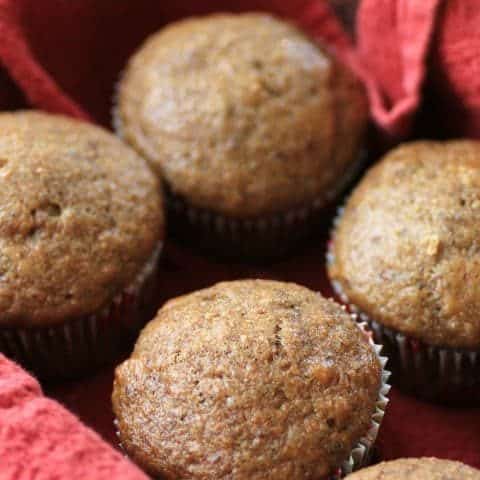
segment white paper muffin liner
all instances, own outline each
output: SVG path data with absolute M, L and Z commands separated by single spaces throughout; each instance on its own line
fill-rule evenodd
M 43 380 L 56 380 L 76 377 L 111 361 L 120 353 L 125 343 L 132 338 L 148 319 L 155 292 L 159 258 L 162 247 L 160 243 L 135 280 L 124 290 L 115 296 L 110 304 L 97 313 L 68 320 L 62 324 L 43 327 L 0 327 L 0 351 L 39 377 Z
M 337 475 L 332 477 L 332 480 L 336 480 L 338 478 L 342 478 L 355 471 L 368 465 L 371 459 L 378 432 L 384 416 L 387 405 L 389 401 L 388 394 L 391 388 L 388 382 L 391 373 L 385 367 L 388 361 L 387 357 L 381 355 L 382 345 L 376 344 L 373 340 L 369 332 L 368 325 L 364 322 L 358 322 L 356 316 L 352 315 L 357 324 L 364 334 L 368 337 L 369 341 L 377 356 L 382 369 L 381 376 L 381 383 L 374 413 L 372 414 L 370 427 L 366 434 L 355 444 L 347 460 L 342 463 L 340 471 Z
M 374 350 L 382 369 L 381 373 L 380 386 L 379 391 L 374 410 L 371 417 L 371 423 L 369 428 L 365 434 L 357 441 L 346 460 L 342 462 L 336 472 L 328 476 L 325 480 L 338 480 L 359 469 L 368 465 L 371 459 L 374 447 L 385 412 L 387 406 L 389 402 L 388 395 L 391 388 L 388 382 L 390 376 L 390 372 L 384 368 L 388 361 L 387 357 L 381 355 L 382 345 L 375 344 L 365 322 L 358 322 L 354 314 L 352 316 L 358 326 L 368 339 L 370 344 Z M 121 437 L 118 420 L 114 418 L 114 425 L 119 447 L 126 457 L 129 457 L 121 442 Z
M 350 301 L 339 282 L 331 280 L 331 284 L 336 295 L 345 306 L 363 322 L 367 323 L 374 335 L 375 341 L 383 345 L 390 362 L 389 367 L 393 374 L 393 384 L 408 392 L 425 399 L 450 403 L 463 403 L 458 394 L 480 387 L 480 351 L 458 348 L 453 348 L 430 345 L 415 338 L 383 325 L 371 318 Z M 328 265 L 335 262 L 335 256 L 332 250 L 332 246 L 335 240 L 335 228 L 341 220 L 345 208 L 341 207 L 338 211 L 327 250 L 326 260 Z

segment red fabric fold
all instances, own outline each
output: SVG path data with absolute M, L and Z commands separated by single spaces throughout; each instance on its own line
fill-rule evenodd
M 0 0 L 0 60 L 29 100 L 31 104 L 52 112 L 59 111 L 63 113 L 81 118 L 88 119 L 87 115 L 61 89 L 36 59 L 28 43 L 26 34 L 23 28 L 21 2 L 16 3 L 6 0 Z
M 358 55 L 367 74 L 364 78 L 369 92 L 372 115 L 378 126 L 389 136 L 397 139 L 410 135 L 415 116 L 426 96 L 428 100 L 424 106 L 426 117 L 434 126 L 433 136 L 463 136 L 480 138 L 480 0 L 363 0 L 359 9 L 357 21 Z
M 41 390 L 40 386 L 36 380 L 25 372 L 17 365 L 7 360 L 4 356 L 0 354 L 0 410 L 5 411 L 11 408 L 20 406 L 29 401 L 41 395 Z
M 476 138 L 480 138 L 480 0 L 449 0 L 442 3 L 436 31 L 435 40 L 432 44 L 430 86 L 441 124 L 450 136 L 464 136 Z
M 410 131 L 414 116 L 420 106 L 423 84 L 426 77 L 428 56 L 435 25 L 435 21 L 441 0 L 364 0 L 360 7 L 357 19 L 358 53 L 363 66 L 368 75 L 364 76 L 370 99 L 372 116 L 378 125 L 391 137 L 405 137 Z
M 54 401 L 44 397 L 37 381 L 0 354 L 0 480 L 67 480 L 78 479 L 101 480 L 148 480 L 145 475 L 123 458 L 121 454 L 110 447 L 94 432 L 81 424 L 79 420 Z

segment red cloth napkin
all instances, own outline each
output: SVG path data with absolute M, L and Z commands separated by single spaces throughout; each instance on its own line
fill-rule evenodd
M 66 480 L 77 479 L 100 480 L 148 480 L 144 474 L 122 457 L 120 453 L 109 446 L 95 433 L 83 425 L 70 413 L 57 403 L 44 397 L 39 384 L 19 367 L 0 354 L 0 480 Z
M 428 111 L 427 119 L 434 124 L 433 135 L 480 137 L 480 0 L 363 0 L 359 9 L 357 21 L 358 50 L 363 67 L 368 74 L 366 78 L 370 97 L 372 114 L 377 124 L 388 134 L 397 138 L 410 133 L 415 115 L 426 95 L 428 103 L 425 107 Z

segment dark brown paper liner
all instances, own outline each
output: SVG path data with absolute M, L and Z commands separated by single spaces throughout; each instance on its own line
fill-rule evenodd
M 451 349 L 427 345 L 412 338 L 380 324 L 370 319 L 368 323 L 374 333 L 376 340 L 384 345 L 385 351 L 391 362 L 390 367 L 395 373 L 395 381 L 405 391 L 413 393 L 422 398 L 453 404 L 477 404 L 480 400 L 480 351 L 472 351 L 460 349 Z
M 288 254 L 294 246 L 302 242 L 321 222 L 324 211 L 321 202 L 315 203 L 303 208 L 293 209 L 284 213 L 261 218 L 243 219 L 229 218 L 209 210 L 192 207 L 182 198 L 174 194 L 166 188 L 166 202 L 171 233 L 176 239 L 201 251 L 219 258 L 242 259 L 273 259 Z
M 334 200 L 349 187 L 359 173 L 366 159 L 363 153 L 345 174 L 341 183 L 326 193 L 325 197 L 319 198 L 307 205 L 271 215 L 246 219 L 233 218 L 210 210 L 192 206 L 188 201 L 172 192 L 166 184 L 165 188 L 170 230 L 175 237 L 209 254 L 223 258 L 244 259 L 270 259 L 280 257 L 291 252 L 293 248 L 308 238 L 311 233 L 329 218 Z
M 133 283 L 123 291 L 115 296 L 110 304 L 97 313 L 69 320 L 61 324 L 44 327 L 21 328 L 7 327 L 0 328 L 0 351 L 43 380 L 53 380 L 73 378 L 93 370 L 114 360 L 123 350 L 153 313 L 158 267 L 158 261 L 161 250 L 160 244 Z
M 382 369 L 381 376 L 381 383 L 374 411 L 371 417 L 371 423 L 368 430 L 355 445 L 346 459 L 339 467 L 336 472 L 328 476 L 323 480 L 338 480 L 357 470 L 367 466 L 370 462 L 375 442 L 389 401 L 388 396 L 391 387 L 388 382 L 391 373 L 385 369 L 388 359 L 379 353 L 383 350 L 381 345 L 375 344 L 369 331 L 366 324 L 357 322 L 358 327 L 362 330 L 376 354 Z M 121 438 L 118 419 L 114 419 L 114 424 L 116 435 L 119 441 L 118 445 L 127 458 L 128 456 L 121 442 Z
M 389 368 L 392 372 L 392 383 L 406 392 L 424 399 L 457 405 L 462 404 L 478 403 L 480 399 L 480 350 L 472 350 L 429 345 L 415 338 L 383 325 L 371 318 L 351 302 L 338 281 L 331 282 L 336 295 L 343 304 L 363 322 L 367 323 L 374 335 L 375 341 L 383 345 L 385 354 L 389 359 Z M 327 264 L 332 264 L 335 260 L 332 248 L 336 233 L 332 231 L 327 253 Z M 343 212 L 343 206 L 339 210 L 333 226 L 340 222 Z

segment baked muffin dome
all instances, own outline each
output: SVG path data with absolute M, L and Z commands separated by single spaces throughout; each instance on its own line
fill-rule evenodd
M 141 158 L 112 135 L 97 127 L 64 117 L 27 111 L 0 115 L 0 327 L 53 325 L 72 318 L 96 312 L 111 301 L 116 294 L 133 283 L 162 239 L 163 212 L 157 179 Z
M 116 369 L 113 396 L 113 408 L 117 419 L 121 442 L 129 456 L 150 473 L 170 479 L 183 478 L 288 479 L 323 478 L 339 467 L 362 436 L 369 430 L 381 383 L 381 367 L 373 348 L 352 319 L 340 306 L 303 287 L 293 284 L 256 280 L 243 280 L 224 283 L 169 301 L 141 333 L 131 357 Z
M 480 471 L 472 468 L 459 462 L 432 458 L 410 458 L 408 459 L 402 459 L 381 463 L 354 473 L 347 477 L 350 480 L 480 480 Z
M 349 199 L 335 232 L 332 247 L 332 262 L 329 268 L 330 277 L 343 291 L 351 302 L 372 319 L 390 328 L 423 341 L 430 345 L 476 349 L 480 347 L 480 245 L 479 235 L 480 215 L 480 143 L 466 140 L 444 142 L 416 142 L 400 146 L 391 152 L 366 175 Z
M 145 156 L 163 178 L 171 191 L 196 207 L 212 210 L 234 218 L 246 218 L 268 215 L 315 202 L 322 204 L 344 179 L 346 173 L 357 160 L 367 118 L 367 106 L 363 90 L 350 73 L 323 50 L 292 26 L 265 14 L 219 14 L 177 22 L 152 35 L 131 59 L 120 82 L 116 116 L 119 129 L 125 140 Z

